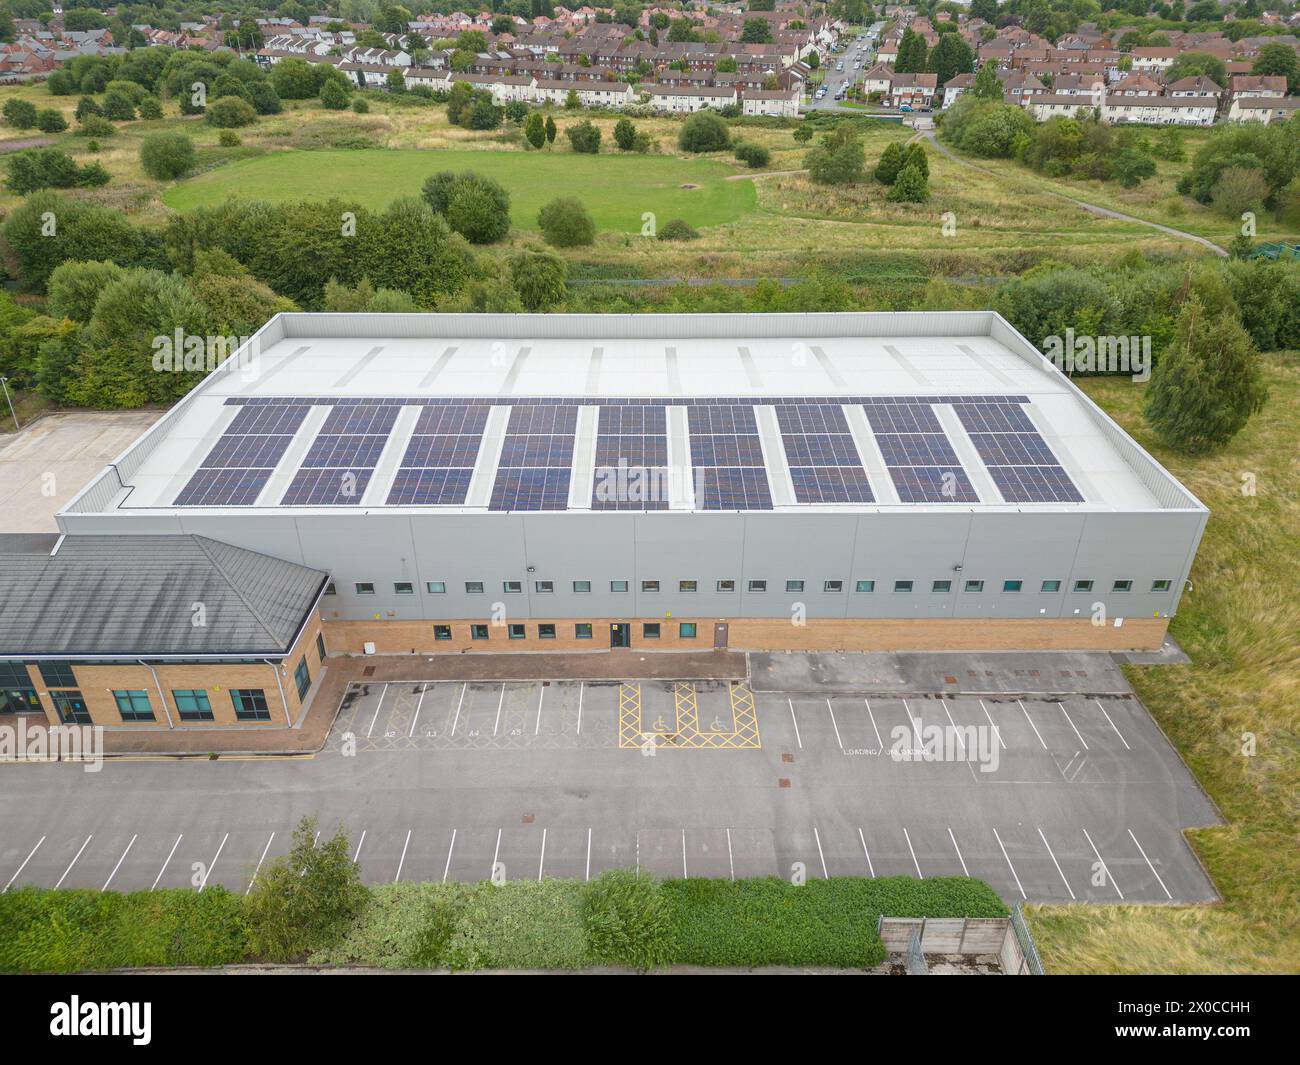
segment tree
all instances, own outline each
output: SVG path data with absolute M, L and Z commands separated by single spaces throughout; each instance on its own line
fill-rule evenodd
M 726 123 L 719 115 L 706 111 L 694 113 L 685 120 L 679 133 L 678 144 L 682 150 L 697 153 L 726 150 L 730 144 L 730 133 Z
M 29 101 L 17 98 L 11 98 L 5 102 L 2 112 L 5 121 L 14 128 L 22 130 L 31 129 L 37 121 L 37 108 Z
M 1190 51 L 1179 54 L 1167 69 L 1164 76 L 1165 85 L 1169 85 L 1184 78 L 1206 76 L 1222 89 L 1226 88 L 1228 84 L 1226 66 L 1222 60 L 1215 56 L 1202 52 Z
M 805 123 L 797 127 L 793 133 L 793 139 L 800 144 L 805 144 L 813 138 L 814 134 L 813 128 Z
M 320 91 L 320 99 L 323 107 L 332 110 L 346 110 L 349 105 L 349 95 L 345 88 L 338 82 L 332 79 L 324 83 Z
M 883 184 L 892 186 L 897 178 L 899 172 L 903 166 L 904 154 L 903 146 L 900 142 L 894 141 L 887 145 L 873 172 L 874 179 Z
M 547 114 L 545 122 L 545 135 L 548 145 L 553 145 L 557 135 L 558 129 L 552 115 Z
M 565 131 L 575 152 L 590 154 L 598 154 L 601 140 L 601 131 L 588 119 L 581 122 L 568 126 Z
M 1144 404 L 1144 414 L 1159 438 L 1174 449 L 1191 454 L 1203 453 L 1223 447 L 1267 401 L 1267 389 L 1261 377 L 1256 350 L 1235 314 L 1206 314 L 1199 296 L 1192 293 L 1184 303 L 1178 317 L 1174 343 L 1162 353 L 1155 367 Z
M 105 94 L 102 106 L 102 113 L 104 117 L 114 121 L 130 121 L 136 118 L 135 106 L 131 97 L 119 89 L 111 89 Z
M 928 181 L 917 161 L 913 159 L 902 168 L 886 198 L 891 202 L 900 202 L 923 203 L 929 199 Z
M 613 130 L 613 137 L 618 148 L 622 151 L 631 151 L 634 145 L 636 136 L 636 127 L 628 117 L 621 117 L 616 123 Z
M 545 124 L 541 112 L 532 111 L 525 120 L 523 130 L 526 141 L 535 149 L 541 149 L 546 142 Z
M 569 247 L 594 244 L 595 223 L 580 200 L 570 197 L 560 197 L 549 202 L 539 211 L 538 224 L 547 243 L 557 247 Z
M 757 169 L 767 166 L 771 160 L 771 153 L 767 148 L 761 145 L 749 143 L 743 143 L 735 145 L 734 152 L 738 160 L 745 163 L 750 168 Z
M 212 102 L 206 109 L 205 119 L 210 124 L 218 128 L 238 128 L 256 123 L 257 115 L 253 107 L 241 98 L 232 96 L 220 98 Z
M 319 88 L 311 67 L 305 60 L 292 57 L 283 59 L 274 65 L 269 76 L 271 85 L 276 93 L 281 99 L 296 100 L 310 99 L 318 94 Z
M 567 263 L 559 257 L 540 249 L 525 249 L 509 260 L 511 280 L 525 309 L 531 312 L 549 311 L 563 300 L 566 293 Z
M 59 318 L 67 318 L 82 324 L 89 322 L 100 293 L 108 284 L 121 278 L 125 272 L 122 267 L 111 261 L 69 261 L 61 264 L 50 275 L 47 288 L 48 295 L 47 308 L 50 315 Z
M 1217 211 L 1229 219 L 1238 219 L 1246 212 L 1260 213 L 1269 193 L 1267 182 L 1259 169 L 1234 166 L 1223 169 L 1214 187 L 1211 199 L 1212 204 Z
M 156 96 L 146 95 L 140 102 L 138 109 L 140 118 L 146 120 L 154 120 L 161 119 L 164 114 L 162 105 Z
M 1252 67 L 1252 74 L 1259 75 L 1282 76 L 1287 78 L 1287 91 L 1291 94 L 1300 93 L 1300 61 L 1295 50 L 1288 44 L 1277 42 L 1262 45 Z
M 953 33 L 941 34 L 941 38 L 927 58 L 927 71 L 937 74 L 937 84 L 941 87 L 958 74 L 970 73 L 974 70 L 975 56 L 969 45 L 959 36 Z
M 841 125 L 822 137 L 820 143 L 807 153 L 805 160 L 811 180 L 815 183 L 825 185 L 846 185 L 862 181 L 865 176 L 865 155 L 859 136 L 847 125 Z
M 332 838 L 315 841 L 315 818 L 304 818 L 295 830 L 289 854 L 267 861 L 245 899 L 250 949 L 258 956 L 284 962 L 333 943 L 360 911 L 368 895 L 360 880 L 358 865 L 349 857 L 349 841 L 340 829 Z
M 450 228 L 475 244 L 494 243 L 506 237 L 510 224 L 510 198 L 504 188 L 494 180 L 471 171 L 461 173 L 443 172 L 427 178 L 423 188 L 423 198 L 433 212 L 444 216 Z
M 1003 86 L 997 75 L 999 66 L 995 60 L 988 60 L 980 68 L 975 78 L 969 95 L 975 99 L 989 100 L 1000 103 L 1003 99 Z
M 37 113 L 36 125 L 42 132 L 51 133 L 59 133 L 67 130 L 68 124 L 62 113 L 54 109 L 42 109 Z
M 168 180 L 180 177 L 192 169 L 197 161 L 193 142 L 183 133 L 157 132 L 146 137 L 140 148 L 140 158 L 142 166 L 146 173 L 158 180 Z
M 567 91 L 565 101 L 563 106 L 567 110 L 577 110 L 582 106 L 576 90 L 571 88 Z
M 895 71 L 899 73 L 918 73 L 926 71 L 927 47 L 925 40 L 909 27 L 904 32 L 899 44 L 898 54 L 894 66 Z
M 770 22 L 766 19 L 760 18 L 746 18 L 743 23 L 741 42 L 746 44 L 769 43 L 773 41 Z
M 97 187 L 107 183 L 110 177 L 100 164 L 92 163 L 82 168 L 62 150 L 52 147 L 25 149 L 7 157 L 7 187 L 16 194 L 27 195 L 38 190 L 52 188 Z
M 1134 148 L 1126 148 L 1116 155 L 1112 165 L 1112 176 L 1126 188 L 1135 188 L 1145 179 L 1154 175 L 1156 171 L 1155 162 L 1150 156 Z
M 501 124 L 503 117 L 503 109 L 494 104 L 490 93 L 486 91 L 475 92 L 466 120 L 462 123 L 472 130 L 484 131 L 498 128 Z
M 378 216 L 366 222 L 358 273 L 371 279 L 381 290 L 398 290 L 411 294 L 421 307 L 430 308 L 440 296 L 459 288 L 470 273 L 471 253 L 463 237 L 453 232 L 446 219 L 432 211 L 428 204 L 414 197 L 398 197 Z

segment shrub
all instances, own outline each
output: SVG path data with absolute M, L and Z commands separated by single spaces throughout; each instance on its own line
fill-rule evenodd
M 595 224 L 582 202 L 573 197 L 560 197 L 549 202 L 539 211 L 538 224 L 547 243 L 557 247 L 569 247 L 594 244 Z
M 119 89 L 112 89 L 105 93 L 103 102 L 101 106 L 104 117 L 116 121 L 130 121 L 136 118 L 135 104 L 131 96 L 127 93 Z
M 113 123 L 98 115 L 88 114 L 85 118 L 81 119 L 75 133 L 77 135 L 98 138 L 110 137 L 116 134 L 117 130 Z
M 684 220 L 680 219 L 672 219 L 659 228 L 657 234 L 657 239 L 665 241 L 683 241 L 697 239 L 700 234 L 696 229 Z
M 37 120 L 37 107 L 28 101 L 16 98 L 10 98 L 4 105 L 1 113 L 7 123 L 17 129 L 24 130 L 33 128 Z
M 545 122 L 541 112 L 533 111 L 527 117 L 524 122 L 523 132 L 527 143 L 535 149 L 541 149 L 546 142 Z
M 566 128 L 565 132 L 575 152 L 590 154 L 598 154 L 601 140 L 601 131 L 589 120 L 584 120 Z
M 279 114 L 283 108 L 281 98 L 270 81 L 256 81 L 249 86 L 249 95 L 254 108 L 259 115 Z
M 20 195 L 26 195 L 41 189 L 81 187 L 98 187 L 108 182 L 110 176 L 99 163 L 93 163 L 81 168 L 67 153 L 53 147 L 25 150 L 15 153 L 6 160 L 8 189 Z
M 601 961 L 629 966 L 641 972 L 667 964 L 673 957 L 672 931 L 668 906 L 653 878 L 647 874 L 626 870 L 604 872 L 586 887 L 584 902 L 584 921 L 590 950 Z
M 150 120 L 162 119 L 164 113 L 161 103 L 156 97 L 149 95 L 143 98 L 139 105 L 139 114 L 141 119 Z
M 511 258 L 509 265 L 511 281 L 519 296 L 524 308 L 531 312 L 547 311 L 563 300 L 566 293 L 565 283 L 568 271 L 566 262 L 557 256 L 541 250 L 526 249 Z
M 313 964 L 340 965 L 357 964 L 392 969 L 448 967 L 450 963 L 447 949 L 466 896 L 472 889 L 459 884 L 397 882 L 372 888 L 359 914 L 338 943 L 315 951 L 310 959 Z
M 346 88 L 336 80 L 330 79 L 323 84 L 320 93 L 320 101 L 324 108 L 334 110 L 343 110 L 349 107 L 349 95 Z
M 811 180 L 815 183 L 826 185 L 841 185 L 852 184 L 863 180 L 865 176 L 865 154 L 857 134 L 847 125 L 841 125 L 822 137 L 818 145 L 807 153 L 806 162 Z
M 734 148 L 736 158 L 751 168 L 757 169 L 769 165 L 771 158 L 771 153 L 765 146 L 749 143 L 741 143 Z
M 224 147 L 239 147 L 242 143 L 242 139 L 238 133 L 230 129 L 224 129 L 219 132 L 218 139 L 219 146 Z
M 83 96 L 80 99 L 75 110 L 75 117 L 79 123 L 90 115 L 102 116 L 102 110 L 94 99 L 89 96 Z
M 104 287 L 110 283 L 121 279 L 125 271 L 115 263 L 110 261 L 70 262 L 61 263 L 49 277 L 47 308 L 51 316 L 68 319 L 80 323 L 87 323 L 91 318 L 95 303 Z
M 494 243 L 504 238 L 510 228 L 510 198 L 505 189 L 495 180 L 471 171 L 461 173 L 443 172 L 427 178 L 423 188 L 423 197 L 435 213 L 443 215 L 451 228 L 473 243 L 482 244 Z
M 68 123 L 60 111 L 52 109 L 45 109 L 38 112 L 36 123 L 37 128 L 46 133 L 59 133 L 68 129 Z
M 181 177 L 194 167 L 196 160 L 194 145 L 188 136 L 180 133 L 157 132 L 147 136 L 142 143 L 139 154 L 142 167 L 148 175 L 158 180 L 169 180 Z M 223 130 L 222 135 L 232 131 Z
M 352 102 L 351 107 L 354 113 L 359 114 L 367 114 L 370 110 L 369 103 L 362 96 L 357 96 Z
M 246 101 L 237 96 L 221 97 L 213 102 L 206 109 L 206 122 L 218 128 L 237 128 L 253 124 L 257 117 L 255 109 Z
M 929 199 L 928 182 L 919 165 L 914 161 L 908 163 L 899 173 L 897 179 L 887 195 L 887 200 L 894 202 L 924 203 Z
M 583 919 L 583 884 L 576 881 L 548 879 L 541 881 L 512 881 L 498 886 L 485 882 L 466 889 L 455 930 L 446 945 L 448 964 L 454 968 L 575 969 L 591 962 Z
M 629 151 L 633 149 L 637 132 L 634 124 L 626 117 L 621 117 L 614 126 L 613 134 L 616 145 L 622 151 Z
M 679 134 L 678 144 L 681 150 L 698 153 L 726 150 L 730 144 L 730 134 L 726 122 L 718 115 L 705 111 L 694 113 L 686 119 Z

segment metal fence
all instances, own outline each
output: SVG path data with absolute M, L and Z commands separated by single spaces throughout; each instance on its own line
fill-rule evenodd
M 1014 905 L 1011 916 L 1011 926 L 1015 933 L 1023 958 L 1024 972 L 1033 975 L 1045 975 L 1041 960 L 1024 916 L 1021 904 L 1017 901 Z
M 914 926 L 911 931 L 904 957 L 905 966 L 909 975 L 929 975 L 929 969 L 922 950 L 920 928 Z

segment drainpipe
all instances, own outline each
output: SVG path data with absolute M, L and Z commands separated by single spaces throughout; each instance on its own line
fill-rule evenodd
M 169 729 L 174 729 L 175 725 L 171 717 L 170 712 L 164 692 L 161 686 L 159 678 L 154 668 L 144 661 L 139 659 L 139 664 L 148 669 L 152 676 L 162 704 L 167 721 Z
M 287 725 L 292 729 L 292 720 L 290 715 L 283 685 L 281 679 L 280 670 L 276 664 L 270 660 L 264 660 L 266 664 L 272 668 L 278 687 L 285 715 Z

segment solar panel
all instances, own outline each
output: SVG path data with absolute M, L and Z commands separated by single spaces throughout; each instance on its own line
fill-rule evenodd
M 1037 502 L 1084 502 L 1083 497 L 1020 405 L 1006 402 L 954 403 L 954 410 L 970 434 L 972 441 L 1004 500 L 1010 503 Z
M 889 471 L 899 495 L 900 501 L 906 503 L 950 503 L 979 502 L 979 498 L 970 483 L 964 470 L 960 467 L 921 466 L 917 467 L 891 467 Z
M 310 409 L 310 404 L 300 401 L 278 401 L 241 408 L 175 500 L 175 506 L 252 506 L 286 451 Z
M 801 503 L 869 503 L 875 500 L 864 469 L 846 466 L 826 467 L 804 466 L 792 466 L 790 470 L 797 500 Z
M 463 505 L 466 500 L 490 410 L 488 403 L 460 403 L 425 406 L 422 410 L 387 499 L 388 505 Z
M 175 501 L 175 506 L 244 506 L 254 504 L 273 471 L 272 469 L 200 469 L 189 481 Z
M 1062 467 L 1055 465 L 1033 466 L 990 466 L 990 473 L 1006 502 L 1084 502 L 1083 497 Z
M 953 403 L 953 409 L 968 432 L 1022 432 L 1036 434 L 1037 430 L 1018 404 L 995 403 Z
M 942 428 L 930 405 L 913 402 L 900 402 L 885 404 L 866 404 L 864 408 L 874 433 L 943 433 Z
M 455 468 L 404 468 L 398 470 L 388 498 L 389 505 L 414 505 L 463 504 L 472 478 L 473 469 Z
M 515 468 L 499 470 L 489 507 L 493 510 L 516 510 L 525 511 L 562 510 L 567 508 L 570 474 L 570 469 L 544 468 Z
M 374 468 L 388 439 L 386 435 L 322 434 L 313 442 L 302 464 L 304 468 L 317 467 L 350 468 Z
M 227 435 L 220 438 L 201 464 L 201 468 L 255 468 L 274 469 L 293 438 L 291 435 L 245 436 Z
M 534 403 L 523 403 L 512 406 L 489 506 L 490 510 L 561 510 L 567 508 L 578 406 Z
M 701 404 L 688 407 L 691 455 L 694 472 L 696 509 L 704 510 L 734 510 L 771 509 L 772 503 L 753 406 L 736 404 Z
M 1058 465 L 1056 458 L 1041 436 L 1036 433 L 971 433 L 971 439 L 983 461 L 988 465 Z
M 960 462 L 946 436 L 941 433 L 877 434 L 876 438 L 887 466 L 960 466 Z
M 297 472 L 281 501 L 282 505 L 303 505 L 320 506 L 353 505 L 359 504 L 374 470 L 370 468 L 303 468 Z
M 635 511 L 668 509 L 671 493 L 668 465 L 667 418 L 663 406 L 621 405 L 601 407 L 598 418 L 591 508 L 595 510 L 618 510 Z
M 801 503 L 838 503 L 873 502 L 874 498 L 859 454 L 842 409 L 838 404 L 779 404 L 775 408 L 797 501 Z
M 322 435 L 341 434 L 379 434 L 386 437 L 391 430 L 402 407 L 389 404 L 371 403 L 362 403 L 353 405 L 335 405 L 321 429 Z
M 697 508 L 703 510 L 770 510 L 772 506 L 769 488 L 765 469 L 749 467 L 714 468 L 698 467 L 695 471 L 695 491 Z

